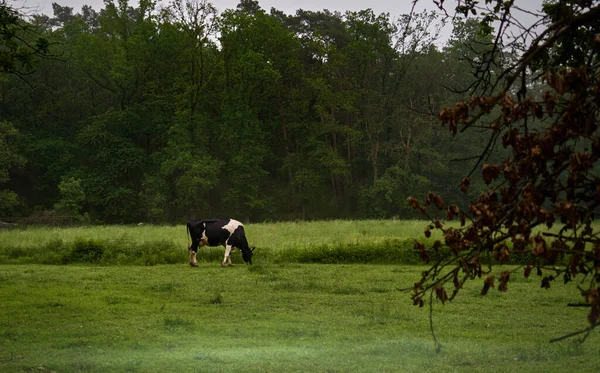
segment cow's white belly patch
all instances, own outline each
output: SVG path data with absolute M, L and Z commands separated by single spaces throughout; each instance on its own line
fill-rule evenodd
M 199 245 L 200 247 L 209 245 L 208 244 L 208 238 L 207 238 L 205 230 L 202 233 L 202 235 L 199 241 Z

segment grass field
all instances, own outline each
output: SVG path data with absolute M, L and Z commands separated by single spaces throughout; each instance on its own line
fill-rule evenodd
M 317 222 L 248 224 L 245 229 L 251 245 L 258 246 L 252 267 L 241 264 L 221 270 L 222 247 L 207 251 L 198 269 L 187 266 L 185 226 L 113 226 L 58 229 L 49 227 L 0 232 L 0 372 L 464 372 L 511 372 L 523 369 L 532 372 L 600 372 L 597 350 L 600 334 L 597 328 L 583 345 L 572 339 L 550 344 L 549 340 L 586 327 L 587 308 L 566 308 L 566 303 L 580 301 L 575 282 L 564 286 L 557 282 L 548 290 L 539 288 L 539 278 L 525 279 L 519 273 L 511 277 L 507 294 L 494 290 L 486 297 L 479 296 L 481 281 L 469 283 L 458 298 L 444 306 L 435 301 L 433 316 L 436 334 L 444 347 L 437 355 L 429 327 L 429 309 L 413 307 L 409 294 L 397 290 L 412 286 L 425 266 L 398 264 L 412 260 L 412 240 L 421 238 L 425 221 L 337 221 Z M 363 260 L 373 262 L 390 264 L 359 264 Z M 240 263 L 239 253 L 233 254 L 234 262 Z
M 369 243 L 375 243 L 390 239 L 424 238 L 423 231 L 428 222 L 416 220 L 335 220 L 336 221 L 259 223 L 245 224 L 246 234 L 251 245 L 261 248 L 282 249 L 328 244 Z M 163 241 L 170 242 L 186 250 L 187 240 L 186 226 L 184 224 L 175 226 L 132 225 L 124 226 L 96 226 L 69 228 L 37 227 L 29 229 L 9 230 L 0 230 L 0 242 L 7 246 L 26 247 L 42 246 L 54 240 L 72 241 L 81 237 L 102 240 L 109 240 L 120 239 L 137 243 L 143 243 Z
M 563 307 L 567 302 L 578 300 L 571 286 L 556 286 L 549 290 L 540 289 L 538 283 L 515 276 L 508 293 L 492 292 L 486 297 L 478 296 L 479 284 L 473 284 L 451 304 L 433 306 L 436 335 L 444 346 L 436 355 L 429 329 L 429 310 L 412 307 L 409 295 L 398 291 L 399 287 L 410 286 L 423 268 L 416 266 L 298 264 L 241 266 L 223 269 L 211 263 L 192 270 L 184 264 L 153 266 L 80 266 L 0 265 L 0 274 L 0 372 L 10 372 L 393 372 L 462 371 L 511 372 L 523 369 L 532 372 L 596 372 L 600 370 L 597 348 L 600 333 L 594 332 L 586 343 L 579 344 L 572 340 L 549 344 L 548 340 L 585 326 L 586 310 Z
M 109 265 L 121 264 L 138 265 L 174 264 L 184 262 L 187 255 L 187 234 L 185 225 L 171 226 L 100 226 L 64 228 L 40 227 L 0 231 L 0 264 L 69 264 L 82 262 Z M 246 224 L 245 229 L 250 245 L 257 248 L 256 257 L 277 262 L 340 263 L 418 263 L 418 254 L 413 250 L 414 238 L 425 239 L 422 233 L 426 223 L 422 221 L 403 221 L 397 220 L 375 221 L 346 221 L 339 220 L 327 222 L 301 222 Z M 199 251 L 199 261 L 222 261 L 223 249 L 203 247 Z
M 431 238 L 425 239 L 423 232 L 426 221 L 384 220 L 355 221 L 337 220 L 322 222 L 255 223 L 246 225 L 246 232 L 250 245 L 257 248 L 256 257 L 273 262 L 346 264 L 357 263 L 396 264 L 421 264 L 418 253 L 414 249 L 414 240 L 418 239 L 430 247 L 436 239 L 441 239 L 439 230 L 435 230 Z M 145 265 L 172 264 L 184 262 L 187 256 L 187 233 L 184 225 L 172 226 L 131 225 L 127 226 L 100 226 L 65 228 L 47 228 L 41 227 L 0 231 L 0 264 L 60 264 L 91 263 L 105 265 Z M 204 248 L 199 251 L 198 260 L 206 262 L 222 261 L 223 248 Z M 527 257 L 513 257 L 513 264 L 526 263 Z M 433 261 L 436 253 L 429 253 Z

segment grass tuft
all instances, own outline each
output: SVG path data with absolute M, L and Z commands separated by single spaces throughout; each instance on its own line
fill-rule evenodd
M 223 297 L 221 293 L 219 292 L 218 292 L 214 294 L 209 301 L 210 304 L 215 304 L 219 305 L 223 303 Z
M 165 317 L 163 321 L 164 326 L 165 330 L 172 331 L 177 331 L 181 329 L 185 329 L 190 330 L 193 328 L 193 322 L 189 320 L 185 319 L 181 317 Z

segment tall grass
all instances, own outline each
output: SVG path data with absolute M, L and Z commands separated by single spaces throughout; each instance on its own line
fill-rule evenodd
M 0 263 L 21 264 L 31 263 L 58 264 L 80 263 L 152 265 L 185 262 L 187 257 L 187 233 L 185 225 L 175 226 L 132 225 L 128 226 L 98 226 L 69 228 L 39 227 L 6 231 L 0 231 Z M 391 220 L 349 221 L 337 220 L 324 222 L 294 222 L 249 224 L 245 225 L 247 237 L 251 245 L 257 247 L 254 257 L 279 262 L 364 263 L 417 263 L 417 258 L 412 251 L 413 241 L 423 229 L 425 222 Z M 224 249 L 204 247 L 198 251 L 198 259 L 202 261 L 221 261 Z M 235 254 L 233 260 L 240 261 Z
M 442 240 L 439 230 L 434 230 L 431 238 L 425 239 L 423 231 L 428 222 L 415 220 L 370 220 L 358 221 L 336 220 L 334 221 L 263 223 L 245 225 L 249 244 L 256 247 L 255 260 L 279 262 L 318 263 L 382 263 L 413 264 L 420 263 L 418 254 L 414 249 L 414 241 L 418 240 L 430 246 L 438 239 Z M 117 226 L 113 225 L 69 228 L 41 227 L 0 231 L 0 263 L 11 264 L 31 264 L 35 263 L 50 264 L 90 263 L 109 265 L 149 265 L 185 262 L 187 258 L 187 234 L 185 226 L 159 226 L 145 225 Z M 204 247 L 198 251 L 198 259 L 202 261 L 219 262 L 222 258 L 224 249 Z M 513 257 L 513 264 L 528 261 L 527 256 Z M 240 264 L 240 255 L 234 254 L 232 259 Z M 430 253 L 431 260 L 435 260 L 435 253 Z
M 331 221 L 310 221 L 245 224 L 246 234 L 251 246 L 276 249 L 283 249 L 315 245 L 348 244 L 346 243 L 361 244 L 382 242 L 387 239 L 402 239 L 423 237 L 423 232 L 426 222 L 417 220 L 335 220 Z M 186 226 L 182 224 L 176 226 L 156 225 L 110 225 L 66 228 L 54 227 L 36 227 L 12 230 L 0 230 L 0 246 L 29 247 L 41 246 L 51 241 L 61 240 L 66 243 L 79 238 L 107 241 L 117 239 L 134 243 L 165 241 L 186 248 L 187 242 Z

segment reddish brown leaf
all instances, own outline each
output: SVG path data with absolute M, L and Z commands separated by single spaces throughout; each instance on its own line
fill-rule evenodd
M 452 116 L 452 111 L 450 108 L 446 107 L 439 112 L 438 117 L 442 123 L 443 124 L 447 123 L 451 118 Z
M 480 295 L 484 296 L 488 294 L 489 289 L 494 287 L 494 276 L 489 275 L 487 276 L 486 276 L 484 280 L 484 285 Z
M 533 249 L 531 253 L 535 256 L 541 256 L 545 255 L 548 249 L 545 239 L 541 236 L 539 235 L 534 238 L 536 245 Z
M 509 260 L 510 256 L 510 252 L 506 244 L 502 243 L 503 244 L 498 245 L 494 248 L 493 253 L 492 253 L 494 257 L 500 264 L 504 264 Z
M 421 243 L 415 240 L 414 243 L 414 247 L 419 251 L 419 255 L 421 260 L 427 263 L 429 263 L 430 258 L 429 257 L 426 249 L 425 248 L 424 244 Z
M 463 193 L 467 193 L 471 182 L 470 178 L 466 177 L 462 180 L 462 181 L 460 185 L 460 189 Z
M 507 290 L 507 282 L 508 282 L 510 278 L 510 273 L 507 271 L 503 271 L 505 272 L 502 272 L 499 278 L 499 285 L 498 290 L 502 292 L 508 291 Z
M 444 305 L 447 300 L 448 300 L 448 296 L 444 288 L 440 286 L 436 288 L 436 296 Z
M 451 205 L 447 207 L 447 209 L 446 216 L 448 220 L 453 220 L 454 217 L 459 214 L 459 209 L 458 207 L 454 205 Z
M 416 210 L 421 208 L 418 201 L 413 197 L 409 197 L 407 200 L 408 203 L 410 207 Z
M 489 184 L 500 175 L 500 167 L 496 165 L 484 164 L 482 170 L 482 176 L 486 184 L 490 185 Z
M 436 208 L 439 210 L 437 211 L 441 211 L 443 210 L 445 205 L 444 201 L 442 197 L 438 195 L 437 194 L 434 201 Z
M 438 210 L 442 210 L 444 207 L 444 202 L 441 196 L 438 195 L 432 192 L 428 192 L 426 196 L 425 203 L 425 207 L 427 207 L 431 204 L 433 203 L 436 207 Z

